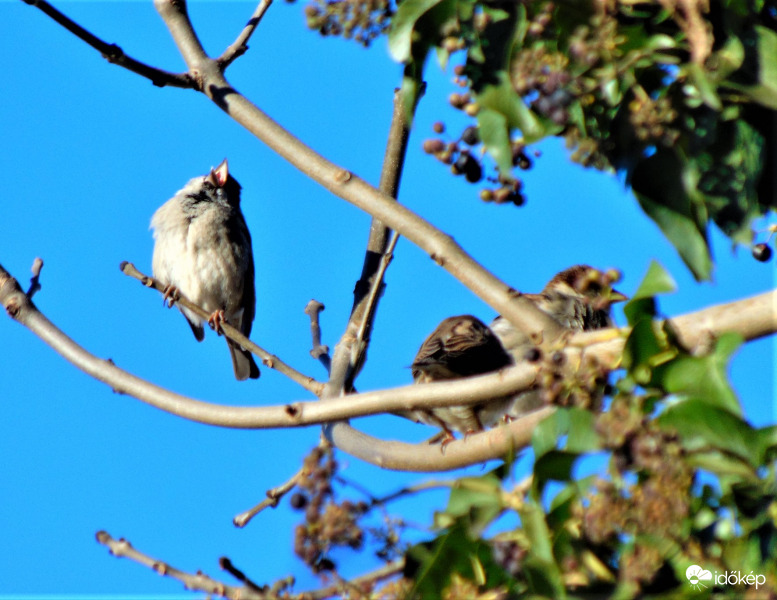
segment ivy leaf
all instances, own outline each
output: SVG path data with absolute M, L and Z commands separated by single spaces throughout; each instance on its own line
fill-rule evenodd
M 631 183 L 636 196 L 642 208 L 656 223 L 674 246 L 697 280 L 706 280 L 711 278 L 712 264 L 706 233 L 697 219 L 696 208 L 687 188 L 693 188 L 692 175 L 671 150 L 658 150 L 655 154 L 639 162 L 634 170 Z
M 392 19 L 388 40 L 389 52 L 394 60 L 401 63 L 409 62 L 412 57 L 413 33 L 419 20 L 430 10 L 440 4 L 450 0 L 405 0 L 398 5 L 397 11 Z
M 535 428 L 532 434 L 532 445 L 535 457 L 535 462 L 548 452 L 556 449 L 558 441 L 562 436 L 566 434 L 569 428 L 569 414 L 567 409 L 562 408 L 558 408 L 553 413 L 541 421 Z
M 718 340 L 713 352 L 704 356 L 681 355 L 654 370 L 654 381 L 669 393 L 699 399 L 711 407 L 720 408 L 740 417 L 742 412 L 738 399 L 728 380 L 727 373 L 728 365 L 733 354 L 743 342 L 742 337 L 735 333 L 725 333 Z
M 478 536 L 503 510 L 501 478 L 493 471 L 483 476 L 475 478 L 462 478 L 457 481 L 457 485 L 451 491 L 446 511 L 435 513 L 435 527 L 440 528 L 450 527 L 456 523 L 460 523 L 471 536 Z
M 482 108 L 477 115 L 479 135 L 486 149 L 498 165 L 500 172 L 505 173 L 509 173 L 512 168 L 512 152 L 509 135 L 509 130 L 506 117 L 500 112 L 486 108 Z
M 667 409 L 656 419 L 660 426 L 676 430 L 679 434 L 686 450 L 692 453 L 718 451 L 725 455 L 737 457 L 756 469 L 759 465 L 761 446 L 760 439 L 753 428 L 739 417 L 724 409 L 714 406 L 702 399 L 694 398 L 677 403 Z M 716 466 L 712 464 L 708 467 L 714 471 Z
M 595 427 L 595 418 L 594 413 L 588 410 L 573 407 L 569 409 L 569 432 L 566 444 L 566 450 L 571 453 L 585 453 L 601 449 L 601 444 L 600 439 Z
M 770 109 L 777 110 L 777 62 L 775 58 L 777 54 L 777 33 L 763 26 L 755 26 L 751 31 L 742 36 L 745 49 L 745 59 L 742 69 L 734 73 L 727 83 L 732 87 L 745 93 L 753 100 Z
M 414 580 L 414 587 L 407 597 L 429 599 L 433 600 L 440 599 L 451 581 L 451 576 L 455 574 L 476 582 L 488 588 L 492 588 L 503 585 L 507 586 L 511 583 L 503 569 L 495 563 L 490 545 L 478 539 L 473 539 L 468 536 L 463 527 L 455 526 L 443 534 L 428 542 L 417 544 L 408 549 L 405 558 L 404 576 Z
M 642 318 L 652 319 L 656 313 L 653 297 L 660 294 L 673 293 L 677 288 L 676 284 L 671 275 L 654 259 L 649 266 L 648 271 L 642 280 L 638 288 L 623 309 L 630 325 L 633 325 Z
M 529 553 L 522 565 L 531 592 L 550 598 L 562 599 L 566 597 L 566 591 L 559 568 L 554 558 L 551 533 L 545 520 L 544 512 L 538 504 L 531 502 L 526 502 L 518 511 L 521 518 L 522 527 L 529 541 Z

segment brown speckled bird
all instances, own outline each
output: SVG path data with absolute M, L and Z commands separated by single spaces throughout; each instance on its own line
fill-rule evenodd
M 600 329 L 612 326 L 611 307 L 613 303 L 625 300 L 626 296 L 613 289 L 610 284 L 615 277 L 587 265 L 576 265 L 560 272 L 553 277 L 540 294 L 524 294 L 530 299 L 543 311 L 555 319 L 563 326 L 574 332 Z M 525 360 L 527 355 L 535 346 L 524 333 L 516 329 L 503 317 L 499 316 L 491 324 L 491 329 L 516 362 Z M 505 415 L 509 418 L 515 419 L 538 408 L 543 404 L 540 392 L 533 390 L 516 395 Z
M 416 383 L 457 379 L 496 371 L 511 364 L 512 360 L 493 333 L 482 321 L 471 315 L 462 315 L 444 319 L 422 344 L 412 364 L 412 374 Z M 404 411 L 397 414 L 418 422 L 441 427 L 447 436 L 443 443 L 454 439 L 453 430 L 465 434 L 483 430 L 486 425 L 482 421 L 481 416 L 489 403 L 476 405 L 444 407 L 425 410 Z

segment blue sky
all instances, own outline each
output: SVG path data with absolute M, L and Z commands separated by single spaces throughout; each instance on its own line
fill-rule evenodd
M 80 345 L 145 379 L 200 399 L 234 405 L 269 405 L 310 398 L 305 391 L 266 367 L 259 382 L 235 382 L 224 341 L 210 333 L 197 345 L 180 313 L 164 310 L 159 296 L 118 272 L 122 259 L 149 273 L 152 248 L 149 218 L 185 182 L 226 158 L 243 187 L 243 210 L 252 233 L 256 263 L 257 313 L 252 338 L 306 374 L 324 378 L 323 368 L 310 357 L 309 323 L 302 310 L 312 297 L 327 305 L 322 317 L 324 342 L 333 347 L 346 323 L 368 233 L 369 217 L 305 178 L 195 91 L 153 87 L 148 81 L 111 64 L 37 10 L 21 2 L 1 2 L 0 50 L 5 58 L 0 150 L 6 184 L 0 233 L 0 263 L 26 286 L 34 257 L 46 260 L 36 305 Z M 258 517 L 242 531 L 231 526 L 231 518 L 262 499 L 266 490 L 289 478 L 318 438 L 319 428 L 270 431 L 233 431 L 190 423 L 118 394 L 74 369 L 23 327 L 1 318 L 0 451 L 4 464 L 0 490 L 0 594 L 183 594 L 182 586 L 126 560 L 113 559 L 93 538 L 97 529 L 128 538 L 138 548 L 183 569 L 230 579 L 217 568 L 223 554 L 261 583 L 294 573 L 298 591 L 316 585 L 292 552 L 292 529 L 301 517 L 283 505 Z M 419 108 L 399 200 L 453 236 L 475 258 L 517 289 L 537 292 L 556 271 L 579 262 L 622 269 L 621 292 L 632 293 L 654 258 L 674 275 L 680 291 L 660 301 L 666 315 L 678 314 L 774 288 L 775 263 L 756 263 L 745 248 L 733 253 L 724 237 L 713 233 L 717 268 L 714 283 L 697 284 L 667 242 L 616 178 L 570 164 L 558 139 L 544 143 L 534 168 L 523 175 L 528 201 L 524 207 L 486 205 L 477 199 L 477 188 L 447 174 L 445 168 L 420 150 L 434 120 L 445 120 L 453 137 L 468 123 L 445 106 L 451 78 L 433 62 L 428 65 L 428 91 Z M 301 4 L 274 3 L 252 40 L 249 52 L 229 67 L 228 80 L 279 122 L 325 156 L 374 183 L 379 177 L 393 94 L 402 70 L 389 59 L 383 39 L 370 50 L 306 31 Z M 489 321 L 495 314 L 412 244 L 400 240 L 377 318 L 368 362 L 357 385 L 363 391 L 409 383 L 409 363 L 424 337 L 447 315 L 471 313 Z M 151 2 L 61 2 L 55 4 L 88 29 L 137 58 L 174 72 L 184 65 Z M 774 341 L 762 340 L 739 351 L 731 372 L 748 416 L 755 425 L 774 423 Z M 206 50 L 216 56 L 233 40 L 253 10 L 252 2 L 193 2 L 189 10 Z M 343 474 L 383 494 L 425 477 L 384 471 L 341 454 Z M 434 431 L 390 415 L 354 420 L 354 425 L 376 436 L 412 441 L 428 438 Z M 430 523 L 432 511 L 445 505 L 445 493 L 430 493 L 392 507 L 415 523 Z M 356 575 L 370 563 L 342 561 L 342 573 Z

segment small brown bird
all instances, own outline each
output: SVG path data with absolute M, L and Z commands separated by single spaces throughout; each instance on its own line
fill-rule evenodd
M 416 383 L 457 379 L 496 371 L 513 363 L 511 357 L 506 353 L 499 340 L 483 322 L 471 315 L 462 315 L 444 319 L 422 344 L 412 364 L 412 374 Z M 454 439 L 453 430 L 466 434 L 483 430 L 482 412 L 490 403 L 477 405 L 445 407 L 423 410 L 404 411 L 397 414 L 415 421 L 441 427 L 447 436 L 443 443 Z
M 152 264 L 154 277 L 166 285 L 165 300 L 174 296 L 176 290 L 211 314 L 208 322 L 219 334 L 222 321 L 228 322 L 249 337 L 255 312 L 254 265 L 250 233 L 240 208 L 240 183 L 229 173 L 226 159 L 206 175 L 192 179 L 169 200 L 156 211 L 151 221 L 155 242 Z M 260 371 L 249 351 L 227 338 L 236 379 L 259 378 Z M 203 320 L 185 308 L 181 309 L 197 340 L 202 341 L 204 337 Z
M 540 294 L 524 294 L 530 299 L 543 311 L 573 332 L 600 329 L 612 326 L 611 304 L 626 300 L 626 296 L 615 290 L 611 286 L 612 277 L 587 265 L 576 265 L 560 272 L 553 277 Z M 516 329 L 503 317 L 499 316 L 491 324 L 491 329 L 516 362 L 524 361 L 527 355 L 535 346 L 524 333 Z M 517 395 L 506 414 L 507 418 L 515 419 L 543 405 L 540 391 L 532 390 Z

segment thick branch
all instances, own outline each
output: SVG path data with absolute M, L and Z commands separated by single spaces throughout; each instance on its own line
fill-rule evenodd
M 102 40 L 70 19 L 44 0 L 22 0 L 26 3 L 39 9 L 69 31 L 100 52 L 103 57 L 110 62 L 125 68 L 150 80 L 154 85 L 159 87 L 170 86 L 182 88 L 194 88 L 194 83 L 188 73 L 178 74 L 162 70 L 143 63 L 125 54 L 121 47 L 115 44 L 110 44 Z
M 168 27 L 198 87 L 223 110 L 277 153 L 314 180 L 333 193 L 360 208 L 410 240 L 428 253 L 431 258 L 522 331 L 536 337 L 555 338 L 563 331 L 557 322 L 541 311 L 530 301 L 502 282 L 473 259 L 449 236 L 394 200 L 390 194 L 380 191 L 349 171 L 338 166 L 321 156 L 292 135 L 233 88 L 226 80 L 217 63 L 206 55 L 189 21 L 184 2 L 180 0 L 155 0 L 155 6 Z
M 0 302 L 11 317 L 27 327 L 74 365 L 120 392 L 127 393 L 160 409 L 197 422 L 232 428 L 262 428 L 291 427 L 343 420 L 357 416 L 404 410 L 476 403 L 528 389 L 533 383 L 537 367 L 531 364 L 520 364 L 496 373 L 459 380 L 409 386 L 330 399 L 326 402 L 297 402 L 281 406 L 259 407 L 230 407 L 198 401 L 163 389 L 121 370 L 110 362 L 93 356 L 67 337 L 41 314 L 12 277 L 0 265 Z M 533 426 L 552 409 L 542 409 L 508 425 L 449 443 L 443 455 L 438 447 L 383 441 L 360 433 L 341 422 L 329 432 L 335 445 L 359 458 L 387 468 L 426 471 L 445 470 L 503 456 L 511 447 L 519 448 L 528 442 Z M 688 344 L 694 340 L 704 341 L 728 331 L 738 332 L 748 341 L 777 332 L 777 291 L 772 291 L 758 296 L 676 317 L 671 320 L 677 335 Z M 610 364 L 616 363 L 623 347 L 623 336 L 584 347 L 585 354 Z M 580 360 L 581 348 L 567 348 L 569 360 Z M 580 344 L 581 335 L 573 337 L 573 343 Z

